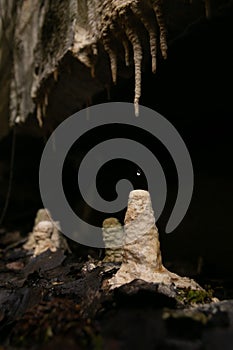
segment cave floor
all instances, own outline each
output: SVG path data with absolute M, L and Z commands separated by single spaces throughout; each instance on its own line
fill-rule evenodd
M 23 246 L 26 239 L 19 231 L 8 231 L 1 228 L 0 238 L 0 349 L 53 349 L 57 347 L 73 349 L 202 349 L 231 349 L 233 338 L 233 282 L 219 277 L 197 276 L 197 281 L 203 286 L 213 289 L 213 295 L 221 301 L 214 303 L 209 303 L 195 305 L 179 305 L 171 298 L 158 292 L 155 285 L 136 281 L 110 292 L 103 289 L 103 281 L 111 277 L 116 270 L 115 266 L 105 269 L 95 263 L 99 253 L 93 250 L 93 257 L 91 261 L 84 248 L 71 243 L 72 253 L 65 254 L 61 249 L 54 253 L 48 250 L 40 255 L 33 258 L 32 253 L 24 251 Z

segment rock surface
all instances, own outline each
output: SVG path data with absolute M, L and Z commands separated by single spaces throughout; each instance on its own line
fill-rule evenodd
M 24 2 L 1 0 L 0 37 L 1 42 L 0 53 L 0 84 L 5 87 L 0 91 L 0 95 L 2 103 L 0 107 L 1 120 L 0 139 L 9 132 L 9 125 L 23 123 L 28 120 L 25 130 L 33 132 L 37 135 L 42 133 L 37 124 L 44 125 L 43 134 L 52 131 L 57 124 L 76 111 L 90 104 L 95 95 L 110 87 L 112 82 L 116 82 L 117 77 L 130 78 L 135 69 L 135 98 L 137 103 L 141 92 L 141 66 L 145 66 L 143 61 L 149 61 L 153 73 L 156 68 L 156 59 L 161 48 L 161 52 L 166 58 L 166 47 L 165 36 L 167 27 L 169 39 L 174 39 L 184 32 L 186 27 L 205 15 L 204 1 L 200 0 L 193 1 L 173 0 L 163 1 L 162 10 L 157 11 L 160 1 L 149 1 L 145 0 L 135 1 L 129 0 L 125 2 L 118 0 L 93 1 L 85 0 L 66 0 L 51 3 L 47 0 L 42 2 L 32 0 Z M 219 4 L 215 0 L 213 4 L 214 12 L 221 11 L 221 5 L 227 5 L 231 0 L 222 0 Z M 166 28 L 163 22 L 163 14 L 165 18 Z M 64 97 L 68 103 L 63 103 Z
M 112 290 L 102 288 L 103 280 L 107 281 L 116 271 L 116 267 L 106 264 L 98 265 L 98 261 L 93 259 L 88 261 L 77 254 L 70 254 L 66 256 L 60 248 L 54 254 L 49 250 L 31 259 L 18 240 L 17 246 L 4 245 L 0 235 L 1 250 L 0 271 L 0 344 L 5 350 L 23 349 L 44 350 L 57 348 L 82 349 L 114 349 L 118 350 L 131 349 L 146 349 L 150 350 L 159 349 L 167 350 L 174 349 L 194 350 L 211 349 L 231 349 L 232 345 L 233 319 L 233 301 L 229 300 L 213 303 L 203 301 L 199 304 L 193 305 L 180 303 L 177 299 L 177 289 L 173 284 L 151 283 L 137 279 Z M 19 267 L 21 265 L 22 269 L 9 269 L 9 267 Z M 14 266 L 9 266 L 9 262 L 14 262 Z

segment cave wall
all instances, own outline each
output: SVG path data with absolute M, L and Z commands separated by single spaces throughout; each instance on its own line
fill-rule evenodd
M 170 0 L 165 2 L 148 0 L 133 1 L 107 0 L 103 1 L 73 0 L 56 2 L 51 0 L 37 1 L 8 1 L 1 0 L 1 9 L 0 48 L 2 57 L 0 63 L 1 101 L 0 120 L 1 124 L 0 133 L 0 139 L 6 133 L 10 126 L 22 123 L 26 125 L 23 130 L 39 134 L 50 132 L 63 120 L 74 112 L 92 103 L 93 98 L 102 91 L 108 90 L 120 79 L 135 76 L 135 93 L 133 98 L 136 106 L 141 94 L 141 71 L 147 67 L 155 73 L 157 62 L 155 61 L 167 56 L 166 35 L 170 43 L 182 33 L 188 25 L 205 16 L 205 2 L 201 0 L 189 1 L 180 0 L 174 1 Z M 212 0 L 212 10 L 220 11 L 222 6 L 227 5 L 230 1 L 224 0 L 217 2 Z
M 9 104 L 10 88 L 10 84 L 12 77 L 13 48 L 12 41 L 13 43 L 14 32 L 16 20 L 16 0 L 1 0 L 0 3 L 0 102 L 0 139 L 9 133 Z

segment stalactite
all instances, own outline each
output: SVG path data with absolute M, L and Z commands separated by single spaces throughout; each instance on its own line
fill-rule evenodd
M 147 31 L 149 35 L 150 49 L 151 56 L 152 62 L 152 71 L 154 74 L 156 70 L 156 66 L 157 46 L 157 33 L 155 23 L 150 17 L 150 12 L 147 13 L 143 11 L 145 10 L 139 6 L 138 5 L 138 0 L 137 2 L 133 2 L 131 6 L 132 11 L 138 18 L 143 24 Z
M 138 36 L 136 32 L 131 28 L 127 26 L 125 29 L 126 34 L 133 47 L 133 53 L 135 69 L 135 94 L 134 98 L 135 114 L 137 117 L 139 114 L 139 101 L 141 94 L 141 74 L 142 54 L 142 49 L 140 41 Z
M 58 80 L 58 69 L 55 69 L 53 72 L 54 81 L 57 82 Z
M 108 55 L 109 56 L 110 64 L 112 79 L 113 83 L 116 84 L 117 76 L 117 54 L 116 50 L 113 46 L 113 43 L 115 39 L 114 36 L 114 21 L 113 10 L 111 1 L 103 1 L 102 6 L 101 22 L 99 24 L 99 29 L 101 33 L 101 37 L 104 48 Z
M 98 54 L 98 47 L 96 43 L 92 44 L 91 48 L 94 56 L 97 56 Z
M 93 64 L 91 67 L 91 77 L 94 78 L 95 78 L 95 67 Z
M 206 18 L 209 19 L 212 17 L 212 1 L 210 0 L 205 0 L 205 8 Z
M 101 78 L 100 76 L 105 60 L 102 54 L 103 47 L 109 56 L 113 84 L 117 82 L 118 68 L 124 77 L 131 74 L 131 70 L 127 71 L 120 62 L 125 60 L 125 65 L 129 67 L 133 60 L 135 67 L 135 113 L 139 113 L 138 106 L 141 93 L 141 74 L 143 54 L 150 51 L 152 71 L 156 72 L 156 56 L 160 50 L 163 58 L 167 58 L 167 32 L 163 12 L 163 5 L 166 0 L 72 0 L 67 7 L 64 1 L 53 2 L 44 0 L 43 6 L 35 6 L 36 12 L 24 23 L 25 19 L 19 8 L 19 27 L 14 39 L 13 62 L 13 73 L 16 81 L 11 81 L 10 104 L 10 118 L 12 124 L 23 121 L 37 109 L 37 118 L 40 126 L 42 126 L 50 91 L 47 90 L 43 100 L 40 99 L 44 89 L 50 85 L 50 78 L 57 82 L 60 74 L 65 75 L 62 67 L 67 63 L 66 57 L 72 56 L 89 68 L 91 75 L 96 80 L 91 88 L 93 94 L 102 89 L 104 85 L 109 83 L 109 75 L 106 71 Z M 203 0 L 203 10 L 205 5 L 207 18 L 217 10 L 216 0 Z M 173 29 L 173 6 L 165 6 L 165 10 L 171 25 Z M 30 64 L 23 64 L 22 77 L 19 73 L 21 62 L 26 61 L 30 57 Z M 27 38 L 30 33 L 33 37 L 33 47 L 27 44 Z M 79 93 L 77 98 L 81 100 L 77 102 L 78 107 L 83 104 L 83 94 Z M 89 75 L 85 85 L 93 84 Z M 95 66 L 98 61 L 98 74 L 95 78 Z M 54 22 L 50 32 L 50 24 L 53 18 Z M 24 29 L 29 25 L 31 32 Z M 39 15 L 40 23 L 35 22 Z M 87 71 L 80 75 L 81 79 Z M 174 20 L 174 27 L 176 32 L 176 24 Z M 25 81 L 27 86 L 24 88 Z
M 165 23 L 161 4 L 161 0 L 156 0 L 152 2 L 152 4 L 156 17 L 157 22 L 159 27 L 160 33 L 160 47 L 163 58 L 166 59 L 167 57 L 167 32 Z
M 111 45 L 109 39 L 105 37 L 104 39 L 103 37 L 103 45 L 105 50 L 108 54 L 110 61 L 111 72 L 112 78 L 113 83 L 116 84 L 117 76 L 117 56 L 116 52 L 109 46 Z
M 90 36 L 102 42 L 104 49 L 109 57 L 112 79 L 114 85 L 117 80 L 117 76 L 119 49 L 120 44 L 123 48 L 126 67 L 130 65 L 130 51 L 129 44 L 132 44 L 135 75 L 135 95 L 134 100 L 135 110 L 135 114 L 139 115 L 139 101 L 141 93 L 141 73 L 143 53 L 142 46 L 140 40 L 140 24 L 143 25 L 149 37 L 149 42 L 148 44 L 151 56 L 151 60 L 152 72 L 155 73 L 156 69 L 156 59 L 159 43 L 163 58 L 167 57 L 166 27 L 163 17 L 162 4 L 162 0 L 87 0 L 87 14 Z M 91 50 L 93 55 L 98 55 L 97 45 L 92 45 Z M 94 69 L 92 64 L 91 68 L 91 73 L 94 78 Z M 159 40 L 158 37 L 158 27 L 159 29 Z
M 48 104 L 48 92 L 46 91 L 45 90 L 44 101 L 45 106 L 49 105 Z
M 128 67 L 130 64 L 130 55 L 129 48 L 129 44 L 127 39 L 123 38 L 122 40 L 122 44 L 124 49 L 125 57 L 125 65 Z
M 42 105 L 42 115 L 45 116 L 46 116 L 46 106 L 43 100 Z
M 157 22 L 159 27 L 160 35 L 160 47 L 163 58 L 166 59 L 167 57 L 167 30 L 166 25 L 164 19 L 162 8 L 162 1 L 160 0 L 153 0 L 152 4 L 156 17 Z
M 42 127 L 43 126 L 43 122 L 42 111 L 40 103 L 38 101 L 37 107 L 37 111 L 36 116 L 38 121 L 39 127 Z
M 100 38 L 109 57 L 113 84 L 116 83 L 117 75 L 117 63 L 118 53 L 117 44 L 119 43 L 123 46 L 125 57 L 125 64 L 129 67 L 130 61 L 129 41 L 133 49 L 133 57 L 135 69 L 135 95 L 134 100 L 135 110 L 135 114 L 139 115 L 139 101 L 141 93 L 141 70 L 143 54 L 142 47 L 140 40 L 140 34 L 138 33 L 140 22 L 144 26 L 149 36 L 149 46 L 151 57 L 152 72 L 155 73 L 156 69 L 156 60 L 158 43 L 157 34 L 157 26 L 159 29 L 159 41 L 162 55 L 165 59 L 167 56 L 166 28 L 163 17 L 162 4 L 161 0 L 110 0 L 105 0 L 97 4 L 95 0 L 89 16 L 93 30 L 93 21 L 99 18 L 95 26 L 95 31 L 100 33 Z M 101 14 L 100 19 L 97 14 Z

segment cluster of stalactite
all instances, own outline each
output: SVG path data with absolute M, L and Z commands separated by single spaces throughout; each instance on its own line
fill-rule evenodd
M 141 93 L 141 72 L 143 55 L 142 36 L 140 32 L 141 25 L 143 25 L 148 34 L 148 42 L 150 50 L 152 70 L 154 74 L 156 70 L 156 59 L 159 46 L 163 58 L 167 58 L 166 26 L 163 17 L 162 5 L 163 0 L 105 0 L 100 2 L 99 0 L 88 0 L 88 19 L 90 26 L 90 30 L 94 36 L 102 42 L 105 50 L 109 56 L 113 84 L 117 81 L 118 54 L 118 44 L 122 45 L 124 52 L 126 66 L 131 65 L 131 51 L 133 58 L 135 73 L 135 94 L 134 103 L 136 116 L 139 112 L 138 106 Z
M 110 79 L 108 70 L 100 77 L 101 73 L 105 67 L 106 58 L 103 54 L 103 49 L 107 53 L 111 70 L 112 82 L 116 83 L 119 76 L 127 71 L 127 76 L 131 75 L 131 69 L 134 68 L 135 78 L 135 93 L 134 102 L 136 115 L 139 115 L 139 101 L 141 94 L 141 72 L 151 55 L 151 72 L 156 73 L 157 59 L 158 55 L 167 58 L 167 28 L 164 17 L 170 25 L 169 15 L 173 15 L 173 0 L 66 0 L 55 1 L 45 0 L 41 3 L 30 0 L 30 2 L 17 2 L 17 7 L 15 23 L 15 30 L 12 40 L 14 47 L 12 56 L 13 72 L 9 90 L 10 122 L 12 124 L 24 122 L 29 115 L 33 115 L 36 108 L 39 125 L 43 126 L 45 116 L 50 115 L 54 118 L 53 109 L 48 107 L 53 105 L 57 85 L 65 75 L 69 69 L 64 68 L 74 58 L 79 61 L 73 71 L 79 70 L 82 63 L 87 67 L 77 79 L 83 80 L 84 88 L 77 87 L 69 102 L 78 109 L 90 104 L 91 97 L 103 90 L 105 87 L 109 88 Z M 211 18 L 212 8 L 212 0 L 196 0 L 205 6 L 207 18 Z M 176 0 L 174 3 L 178 2 L 195 3 L 190 0 Z M 90 78 L 88 68 L 92 74 Z M 61 116 L 55 118 L 62 120 Z M 91 77 L 96 78 L 93 82 Z M 125 70 L 125 66 L 130 68 Z
M 163 0 L 69 0 L 70 18 L 77 18 L 72 26 L 73 34 L 68 36 L 67 42 L 73 41 L 70 48 L 72 55 L 89 68 L 91 72 L 91 76 L 95 78 L 95 66 L 97 61 L 98 55 L 101 54 L 100 45 L 103 47 L 109 58 L 109 63 L 111 70 L 112 82 L 116 85 L 119 67 L 122 63 L 122 53 L 123 53 L 125 67 L 134 66 L 135 84 L 135 92 L 134 96 L 135 114 L 139 116 L 139 101 L 141 94 L 141 82 L 143 59 L 149 52 L 151 57 L 151 69 L 154 74 L 156 71 L 158 54 L 165 60 L 167 57 L 167 28 L 165 18 L 167 3 Z M 48 103 L 49 87 L 47 86 L 37 102 L 37 117 L 39 125 L 43 126 L 43 117 L 46 113 Z M 204 0 L 203 3 L 207 18 L 211 17 L 212 0 Z M 55 83 L 58 78 L 58 67 L 52 70 Z M 189 4 L 191 5 L 192 1 L 188 0 Z M 187 0 L 181 0 L 185 3 Z

